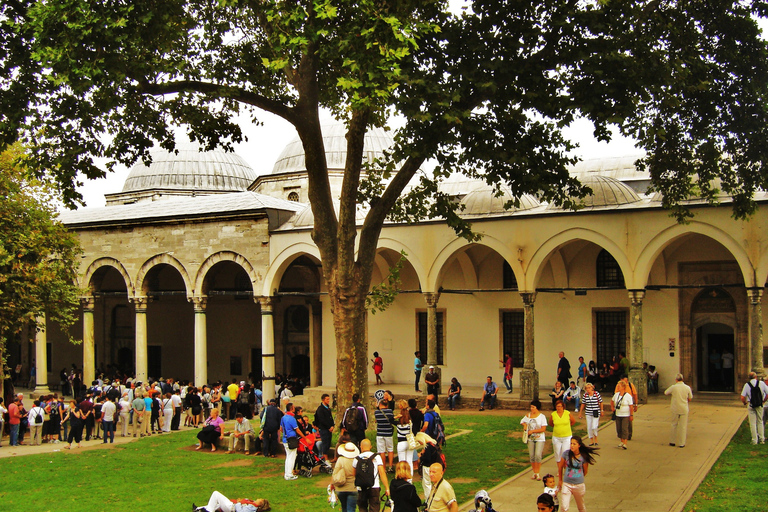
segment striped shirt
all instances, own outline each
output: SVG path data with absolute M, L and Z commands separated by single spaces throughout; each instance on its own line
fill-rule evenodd
M 393 411 L 390 409 L 376 409 L 374 412 L 377 428 L 377 437 L 392 437 L 394 431 L 393 427 L 394 419 Z
M 398 441 L 403 441 L 407 440 L 407 434 L 412 431 L 412 426 L 410 422 L 409 423 L 403 424 L 398 423 L 396 427 L 397 427 Z
M 588 416 L 593 414 L 596 411 L 600 411 L 602 406 L 602 398 L 599 392 L 595 391 L 593 395 L 585 393 L 582 398 L 582 402 L 585 406 L 585 411 Z

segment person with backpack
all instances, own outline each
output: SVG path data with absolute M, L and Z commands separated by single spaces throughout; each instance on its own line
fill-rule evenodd
M 690 387 L 683 382 L 683 375 L 678 372 L 675 383 L 665 390 L 665 395 L 671 395 L 671 402 L 672 424 L 670 438 L 670 446 L 676 446 L 683 448 L 686 443 L 688 415 L 689 409 L 688 403 L 692 400 L 692 392 Z
M 748 381 L 744 386 L 740 398 L 743 404 L 748 405 L 748 413 L 751 436 L 751 442 L 753 445 L 765 443 L 764 426 L 763 420 L 764 410 L 764 405 L 768 398 L 768 386 L 762 380 L 758 379 L 755 372 L 750 372 Z
M 360 395 L 356 393 L 352 396 L 353 402 L 345 411 L 341 424 L 342 426 L 341 434 L 348 433 L 352 441 L 356 446 L 360 446 L 361 441 L 365 438 L 365 434 L 368 424 L 368 420 L 366 410 L 360 402 Z
M 424 414 L 424 423 L 421 430 L 424 432 L 436 441 L 437 445 L 441 447 L 445 445 L 445 439 L 444 426 L 440 414 L 435 409 L 435 402 L 432 398 L 427 401 L 427 407 Z
M 431 478 L 431 469 L 435 464 L 440 465 L 444 472 L 446 466 L 445 457 L 441 449 L 433 439 L 423 433 L 417 434 L 417 442 L 423 445 L 423 449 L 419 457 L 419 463 L 421 468 L 422 480 L 422 484 L 425 500 L 429 498 L 433 485 L 433 481 Z
M 30 430 L 30 441 L 32 446 L 42 444 L 41 437 L 44 420 L 45 411 L 44 411 L 39 400 L 35 400 L 34 405 L 30 410 L 28 414 L 28 418 Z
M 372 448 L 371 441 L 364 437 L 360 443 L 360 449 L 361 453 L 353 460 L 353 466 L 355 469 L 355 484 L 358 491 L 357 500 L 358 510 L 361 512 L 379 512 L 380 508 L 380 492 L 383 484 L 386 496 L 390 495 L 389 483 L 386 475 L 384 463 L 380 455 L 372 452 Z

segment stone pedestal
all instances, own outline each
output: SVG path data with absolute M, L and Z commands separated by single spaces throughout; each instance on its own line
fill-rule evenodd
M 520 385 L 520 400 L 523 402 L 529 402 L 534 399 L 538 399 L 539 383 L 539 370 L 524 368 L 519 371 Z

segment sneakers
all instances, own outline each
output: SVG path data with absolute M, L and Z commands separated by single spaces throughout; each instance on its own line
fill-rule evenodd
M 484 407 L 480 407 L 479 410 L 480 411 L 484 411 Z
M 298 478 L 298 476 L 296 475 L 293 475 L 289 476 L 285 476 L 284 479 L 288 481 L 297 480 Z

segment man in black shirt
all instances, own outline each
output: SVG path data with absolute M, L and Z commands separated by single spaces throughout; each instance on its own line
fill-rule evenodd
M 327 456 L 331 443 L 332 434 L 335 427 L 335 423 L 330 406 L 330 394 L 324 393 L 321 397 L 321 403 L 316 410 L 314 420 L 314 424 L 317 428 L 320 435 L 322 446 L 322 452 L 323 456 Z
M 261 434 L 263 453 L 265 457 L 275 457 L 274 451 L 279 441 L 277 436 L 283 414 L 276 405 L 276 400 L 272 399 L 262 413 L 264 417 L 263 428 Z
M 557 370 L 557 380 L 563 383 L 563 388 L 567 388 L 569 385 L 569 381 L 571 377 L 570 366 L 569 361 L 564 357 L 564 352 L 559 352 L 559 360 Z

